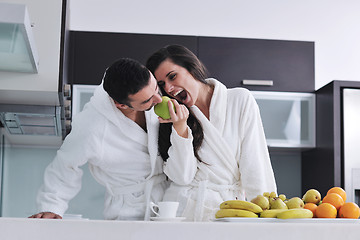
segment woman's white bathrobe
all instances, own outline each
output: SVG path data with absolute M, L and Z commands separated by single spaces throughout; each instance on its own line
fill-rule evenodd
M 101 84 L 96 90 L 93 96 L 82 112 L 73 117 L 71 133 L 67 136 L 52 163 L 47 167 L 44 177 L 44 183 L 39 192 L 37 200 L 40 211 L 48 211 L 56 213 L 62 216 L 68 208 L 68 202 L 79 192 L 81 185 L 82 171 L 79 167 L 88 162 L 91 172 L 96 180 L 106 188 L 106 192 L 104 208 L 104 219 L 139 220 L 149 219 L 148 204 L 149 200 L 157 202 L 162 199 L 167 184 L 162 170 L 163 160 L 158 155 L 157 147 L 158 133 L 158 120 L 153 110 L 145 112 L 147 133 L 133 121 L 123 115 L 121 111 L 117 109 L 112 100 L 104 90 Z
M 171 200 L 180 202 L 178 215 L 186 217 L 188 221 L 207 221 L 214 218 L 216 211 L 219 207 L 220 203 L 226 200 L 243 199 L 249 200 L 264 192 L 276 191 L 276 184 L 269 156 L 265 137 L 258 107 L 255 100 L 249 91 L 243 88 L 226 89 L 225 85 L 214 79 L 206 80 L 215 87 L 210 106 L 210 122 L 205 116 L 195 105 L 190 108 L 201 123 L 204 131 L 204 140 L 198 154 L 204 163 L 200 163 L 194 156 L 192 145 L 192 133 L 188 127 L 189 138 L 181 138 L 173 128 L 170 139 L 172 146 L 168 149 L 169 157 L 164 164 L 164 173 L 173 181 L 165 193 L 164 200 Z

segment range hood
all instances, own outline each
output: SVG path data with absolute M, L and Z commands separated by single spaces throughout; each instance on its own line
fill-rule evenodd
M 36 147 L 40 146 L 45 147 L 59 147 L 67 133 L 66 121 L 64 117 L 65 115 L 64 107 L 59 106 L 37 105 L 7 104 L 0 104 L 0 127 L 5 128 L 3 132 L 8 143 L 13 146 L 32 146 Z
M 57 136 L 62 136 L 61 121 L 61 108 L 59 107 L 44 106 L 28 105 L 10 105 L 0 105 L 0 120 L 3 126 L 7 128 L 7 129 L 10 134 L 21 135 L 36 135 Z
M 0 3 L 0 70 L 3 71 L 24 72 L 29 73 L 37 73 L 39 62 L 31 25 L 29 15 L 25 4 Z

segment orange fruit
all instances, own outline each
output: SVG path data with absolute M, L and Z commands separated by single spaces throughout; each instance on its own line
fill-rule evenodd
M 351 202 L 348 202 L 344 204 L 339 210 L 338 216 L 341 218 L 349 218 L 358 219 L 360 215 L 360 210 L 359 206 L 355 203 Z
M 337 216 L 337 210 L 332 204 L 328 203 L 323 203 L 318 206 L 317 207 L 315 211 L 315 216 L 318 218 L 336 218 Z
M 343 199 L 339 194 L 335 193 L 330 193 L 328 194 L 323 198 L 322 203 L 329 203 L 333 205 L 338 211 L 340 207 L 344 204 L 344 200 Z
M 345 203 L 346 201 L 346 197 L 347 197 L 346 193 L 344 189 L 340 187 L 334 187 L 330 189 L 329 189 L 327 193 L 327 194 L 331 193 L 335 193 L 339 194 L 343 199 Z
M 318 206 L 319 205 L 317 205 L 314 203 L 306 203 L 303 208 L 306 209 L 311 210 L 313 213 L 314 218 L 315 216 L 315 212 Z

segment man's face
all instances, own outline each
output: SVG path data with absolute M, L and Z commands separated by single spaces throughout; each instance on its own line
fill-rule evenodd
M 132 95 L 129 95 L 129 101 L 131 106 L 130 107 L 135 110 L 138 111 L 145 111 L 149 110 L 155 105 L 161 102 L 162 101 L 161 96 L 160 90 L 157 84 L 157 82 L 153 75 L 150 72 L 150 79 L 148 85 L 147 85 L 142 89 L 138 92 Z

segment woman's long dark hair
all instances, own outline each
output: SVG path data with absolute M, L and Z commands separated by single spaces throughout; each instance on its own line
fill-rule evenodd
M 205 80 L 207 77 L 207 71 L 205 67 L 196 56 L 190 50 L 183 46 L 179 45 L 169 45 L 160 49 L 152 55 L 151 55 L 147 61 L 146 66 L 153 74 L 162 62 L 166 60 L 171 60 L 175 64 L 180 66 L 184 68 L 197 80 L 205 84 L 208 84 Z M 190 128 L 192 130 L 194 155 L 201 162 L 203 162 L 199 156 L 198 151 L 203 141 L 204 137 L 203 129 L 201 124 L 198 120 L 189 108 L 189 116 L 187 120 L 187 124 Z M 165 162 L 168 158 L 168 150 L 171 146 L 170 137 L 172 127 L 172 123 L 167 123 L 163 124 L 160 124 L 159 132 L 158 145 L 159 153 Z M 164 95 L 166 95 L 165 89 L 161 89 Z

